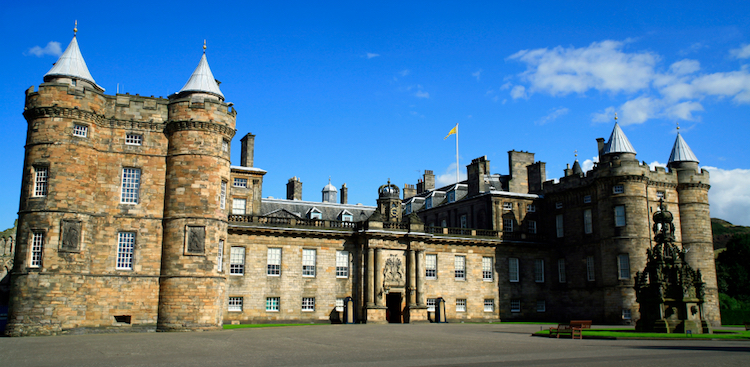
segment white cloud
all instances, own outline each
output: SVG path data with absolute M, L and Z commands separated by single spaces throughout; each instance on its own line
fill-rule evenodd
M 436 175 L 436 188 L 456 183 L 456 163 L 454 162 L 448 166 L 442 174 Z M 461 181 L 467 179 L 465 168 L 459 171 L 459 180 Z
M 581 167 L 583 172 L 588 172 L 588 171 L 593 169 L 594 163 L 598 163 L 599 159 L 599 156 L 595 156 L 590 159 L 586 159 L 581 163 Z
M 401 71 L 400 70 L 399 75 L 402 75 L 400 76 L 404 77 L 410 74 L 410 70 L 408 69 L 406 69 Z
M 538 125 L 543 125 L 549 122 L 551 122 L 557 119 L 557 118 L 566 114 L 569 112 L 569 108 L 561 107 L 554 110 L 547 115 L 543 117 L 538 121 L 537 122 Z
M 61 46 L 59 42 L 51 41 L 45 47 L 35 46 L 28 50 L 28 54 L 31 54 L 40 57 L 47 55 L 58 56 L 62 54 Z
M 512 88 L 510 93 L 512 98 L 515 100 L 516 99 L 523 98 L 527 98 L 526 89 L 525 87 L 521 85 L 517 85 Z
M 651 170 L 655 170 L 657 166 L 658 167 L 667 167 L 667 164 L 656 161 L 652 161 L 654 162 L 649 163 L 649 167 Z
M 381 54 L 372 53 L 368 53 L 370 52 L 366 53 L 366 58 L 369 59 L 376 57 L 379 57 L 380 55 Z
M 739 48 L 730 50 L 730 55 L 738 59 L 745 59 L 750 58 L 750 44 L 745 44 L 747 45 L 743 45 Z
M 509 89 L 513 86 L 513 84 L 509 82 L 507 82 L 503 84 L 500 88 L 500 90 L 504 90 Z
M 421 90 L 420 90 L 415 93 L 415 95 L 416 97 L 421 98 L 429 98 L 429 93 Z
M 750 169 L 736 169 L 728 170 L 715 167 L 702 167 L 709 171 L 711 188 L 709 191 L 709 197 L 711 217 L 724 219 L 736 225 L 750 226 Z
M 698 42 L 699 43 L 694 43 L 690 45 L 687 49 L 680 50 L 679 53 L 681 55 L 686 55 L 697 52 L 702 49 L 704 48 L 708 48 L 708 46 Z
M 477 79 L 478 82 L 480 80 L 480 76 L 483 70 L 481 69 L 479 69 L 479 70 L 471 74 L 473 76 Z

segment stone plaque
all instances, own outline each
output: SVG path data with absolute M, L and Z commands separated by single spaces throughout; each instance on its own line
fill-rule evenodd
M 191 254 L 203 254 L 205 249 L 205 226 L 187 226 L 186 235 L 186 253 Z
M 400 256 L 391 254 L 386 260 L 383 272 L 384 272 L 384 281 L 387 285 L 396 286 L 405 286 L 405 281 L 403 263 Z
M 80 245 L 82 229 L 82 224 L 80 221 L 66 220 L 61 220 L 61 235 L 60 250 L 64 251 L 75 252 L 80 251 Z

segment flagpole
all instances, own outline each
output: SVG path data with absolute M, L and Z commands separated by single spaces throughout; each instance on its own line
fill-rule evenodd
M 458 137 L 458 122 L 456 125 L 456 165 L 457 163 L 456 172 L 456 182 L 458 185 L 459 181 L 459 156 Z

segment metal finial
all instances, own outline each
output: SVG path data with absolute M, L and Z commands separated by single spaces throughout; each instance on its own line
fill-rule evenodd
M 578 155 L 577 153 L 577 150 L 575 150 L 574 152 L 575 154 L 576 159 Z
M 680 130 L 679 121 L 677 123 L 677 127 L 676 128 L 678 132 Z
M 76 36 L 77 30 L 77 20 L 75 20 L 74 31 L 74 37 Z
M 617 114 L 615 111 L 615 116 L 614 119 L 616 123 L 618 119 Z
M 204 38 L 204 42 L 203 46 L 204 54 L 207 47 L 206 44 L 206 40 Z

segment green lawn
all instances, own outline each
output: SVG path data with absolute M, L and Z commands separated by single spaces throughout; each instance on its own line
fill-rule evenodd
M 750 340 L 750 331 L 745 331 L 735 332 L 726 330 L 722 330 L 718 333 L 708 334 L 693 334 L 692 336 L 682 333 L 667 334 L 665 333 L 656 333 L 636 332 L 631 329 L 596 329 L 592 330 L 584 330 L 583 335 L 588 337 L 613 338 L 624 338 L 663 339 L 685 338 L 708 339 L 731 339 Z M 535 336 L 549 336 L 549 330 L 544 330 L 532 334 Z

